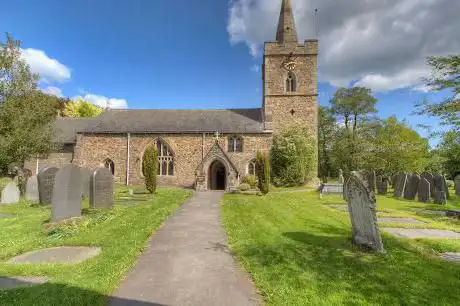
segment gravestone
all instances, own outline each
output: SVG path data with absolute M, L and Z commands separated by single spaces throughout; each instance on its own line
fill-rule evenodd
M 352 226 L 353 243 L 366 247 L 375 252 L 385 252 L 379 231 L 376 214 L 376 199 L 374 194 L 369 187 L 368 179 L 359 172 L 352 172 L 347 181 L 345 189 L 347 193 L 346 197 L 347 199 Z
M 372 192 L 376 193 L 376 175 L 375 171 L 366 171 L 366 177 L 368 181 L 368 185 Z
M 406 185 L 406 187 L 404 191 L 404 199 L 409 200 L 414 200 L 417 194 L 418 188 L 420 181 L 420 176 L 416 174 L 413 174 L 408 176 L 408 181 Z
M 421 178 L 425 178 L 430 184 L 430 195 L 433 199 L 434 197 L 434 177 L 432 173 L 428 172 L 424 172 L 421 174 Z
M 329 183 L 324 185 L 323 193 L 337 193 L 342 194 L 343 192 L 343 184 L 329 184 Z
M 4 188 L 1 193 L 1 204 L 15 204 L 19 202 L 20 198 L 20 191 L 17 185 L 14 181 L 10 181 Z
M 55 222 L 69 218 L 81 216 L 81 173 L 80 168 L 72 164 L 69 164 L 58 171 L 55 178 L 55 182 L 53 190 L 52 203 L 52 221 Z
M 36 177 L 35 175 L 28 178 L 26 186 L 26 192 L 25 194 L 26 200 L 31 201 L 39 201 L 38 182 L 37 175 Z
M 39 171 L 38 176 L 37 174 L 38 184 L 39 196 L 39 200 L 41 204 L 50 204 L 52 199 L 53 194 L 53 190 L 55 179 L 56 174 L 59 170 L 58 168 L 54 167 L 48 167 Z
M 82 198 L 89 198 L 90 190 L 90 179 L 93 172 L 89 169 L 85 168 L 81 168 L 81 184 L 82 194 Z
M 113 178 L 112 174 L 109 169 L 105 168 L 98 168 L 93 171 L 90 180 L 90 206 L 94 208 L 111 208 L 113 205 Z
M 396 181 L 396 185 L 394 191 L 394 197 L 395 197 L 399 198 L 403 196 L 404 192 L 404 191 L 406 187 L 408 176 L 405 172 L 400 172 L 397 177 Z
M 430 202 L 431 196 L 431 190 L 430 192 L 431 187 L 429 181 L 425 178 L 422 177 L 419 182 L 418 191 L 418 201 L 421 202 L 426 203 Z
M 444 176 L 437 174 L 435 175 L 434 176 L 434 203 L 438 204 L 443 205 L 447 203 L 447 195 L 446 188 L 447 184 L 446 184 Z
M 388 181 L 385 179 L 381 178 L 377 180 L 377 193 L 380 195 L 386 195 L 388 191 Z
M 395 188 L 397 183 L 398 175 L 399 174 L 395 174 L 391 176 L 391 184 L 393 188 Z
M 342 169 L 339 169 L 338 182 L 338 184 L 343 184 L 344 182 L 344 178 Z
M 457 174 L 454 179 L 455 189 L 455 194 L 458 196 L 460 196 L 460 174 Z

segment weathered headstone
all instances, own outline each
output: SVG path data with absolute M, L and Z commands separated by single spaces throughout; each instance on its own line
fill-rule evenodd
M 74 217 L 81 216 L 81 173 L 80 168 L 72 164 L 69 164 L 58 171 L 55 178 L 55 184 L 53 189 L 52 204 L 52 221 L 54 222 Z
M 347 199 L 352 226 L 353 242 L 376 252 L 385 252 L 379 231 L 376 214 L 376 199 L 374 194 L 369 187 L 368 179 L 358 172 L 352 172 L 347 181 L 345 189 L 347 193 L 346 197 Z
M 413 174 L 408 176 L 408 180 L 404 193 L 404 199 L 409 200 L 414 200 L 417 194 L 418 188 L 420 181 L 420 176 L 416 174 Z
M 338 182 L 338 184 L 343 184 L 344 182 L 344 178 L 342 169 L 339 169 Z
M 90 203 L 91 207 L 96 208 L 111 208 L 113 205 L 113 178 L 112 174 L 109 169 L 105 168 L 98 168 L 93 171 L 90 180 Z
M 432 173 L 428 172 L 424 172 L 421 174 L 421 178 L 423 178 L 427 179 L 430 184 L 430 195 L 433 199 L 434 197 L 434 177 Z
M 388 180 L 386 179 L 381 178 L 377 179 L 377 193 L 380 195 L 386 195 L 388 191 Z
M 368 181 L 368 185 L 372 192 L 376 193 L 376 175 L 375 171 L 366 171 L 366 177 Z
M 90 179 L 93 172 L 89 169 L 85 168 L 81 168 L 81 184 L 82 194 L 82 198 L 89 198 L 90 190 Z
M 455 194 L 458 196 L 460 196 L 460 174 L 457 174 L 454 179 L 455 189 Z
M 59 169 L 55 167 L 48 167 L 43 169 L 38 173 L 37 177 L 38 181 L 39 199 L 40 203 L 43 204 L 50 204 L 52 199 L 56 173 L 60 170 Z
M 447 184 L 445 181 L 445 177 L 441 175 L 437 174 L 435 175 L 434 176 L 434 203 L 438 204 L 443 205 L 447 203 L 447 194 L 446 190 Z
M 14 181 L 10 181 L 4 188 L 1 193 L 1 204 L 14 204 L 19 202 L 20 198 L 20 191 L 17 185 Z
M 418 201 L 421 202 L 426 203 L 430 202 L 431 194 L 431 190 L 430 192 L 431 187 L 429 181 L 425 178 L 421 178 L 419 182 L 418 191 Z
M 33 201 L 39 201 L 38 181 L 37 176 L 36 177 L 35 175 L 28 178 L 26 186 L 26 192 L 25 194 L 26 200 Z
M 394 197 L 398 197 L 399 198 L 403 196 L 404 192 L 404 191 L 406 187 L 408 176 L 405 172 L 400 172 L 397 177 L 396 181 L 396 185 L 394 191 Z

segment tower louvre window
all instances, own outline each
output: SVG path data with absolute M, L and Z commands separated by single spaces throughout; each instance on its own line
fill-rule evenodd
M 296 77 L 294 73 L 290 72 L 289 72 L 286 79 L 286 92 L 296 92 L 297 90 L 297 86 Z

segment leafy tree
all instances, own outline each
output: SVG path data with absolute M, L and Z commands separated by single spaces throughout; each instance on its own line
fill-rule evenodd
M 456 173 L 460 172 L 460 132 L 452 130 L 445 133 L 442 141 L 437 150 L 441 158 L 442 167 L 444 173 L 446 173 L 448 177 L 452 179 Z
M 271 155 L 274 183 L 277 185 L 292 186 L 297 185 L 301 185 L 312 179 L 316 165 L 314 165 L 315 157 L 315 141 L 311 136 L 308 130 L 304 128 L 296 126 L 293 126 L 279 134 L 274 136 Z
M 91 103 L 81 98 L 76 99 L 78 100 L 73 101 L 69 101 L 65 103 L 65 108 L 63 112 L 63 116 L 66 117 L 95 117 L 101 114 L 103 110 L 102 108 Z
M 319 177 L 326 178 L 331 176 L 331 172 L 333 172 L 333 164 L 332 147 L 338 128 L 335 118 L 330 108 L 322 106 L 319 108 L 318 141 Z
M 143 156 L 142 167 L 144 178 L 146 188 L 151 194 L 155 193 L 157 185 L 158 158 L 158 153 L 156 148 L 153 143 L 146 148 Z
M 28 66 L 20 57 L 20 43 L 7 34 L 7 42 L 0 45 L 0 170 L 6 171 L 9 164 L 22 164 L 26 160 L 39 154 L 44 156 L 56 147 L 52 144 L 53 133 L 52 123 L 56 116 L 59 108 L 59 99 L 41 92 L 37 90 L 37 84 L 38 76 L 31 73 Z
M 267 155 L 259 151 L 258 151 L 256 155 L 256 173 L 258 180 L 258 185 L 259 189 L 263 194 L 267 194 L 269 192 L 271 175 L 270 174 L 270 163 L 269 159 Z

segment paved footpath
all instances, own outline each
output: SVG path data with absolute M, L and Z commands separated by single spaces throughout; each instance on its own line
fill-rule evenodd
M 197 192 L 174 216 L 170 217 L 152 238 L 148 249 L 142 254 L 134 268 L 129 272 L 119 288 L 110 300 L 110 306 L 133 305 L 220 305 L 242 305 L 260 305 L 261 301 L 247 275 L 238 266 L 227 247 L 226 236 L 222 228 L 219 215 L 222 192 Z

